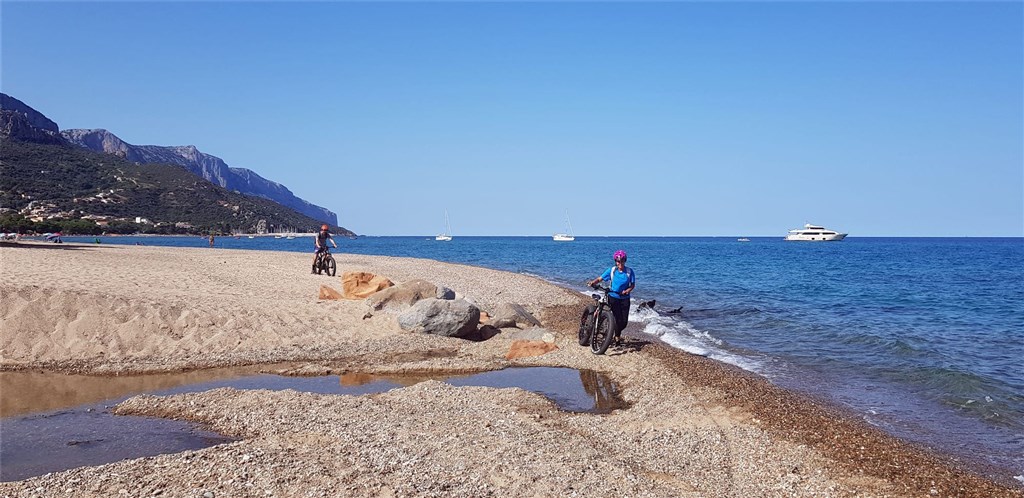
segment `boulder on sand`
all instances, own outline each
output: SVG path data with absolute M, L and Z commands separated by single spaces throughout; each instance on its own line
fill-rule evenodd
M 453 290 L 443 286 L 438 285 L 437 288 L 436 298 L 446 300 L 453 300 L 457 298 L 456 294 Z
M 510 332 L 507 336 L 513 340 L 518 341 L 539 341 L 551 343 L 555 342 L 555 337 L 551 332 L 543 328 L 537 327 L 533 327 L 525 330 L 515 330 Z
M 492 311 L 489 323 L 497 328 L 541 326 L 540 322 L 521 305 L 513 303 L 501 303 Z
M 367 272 L 344 272 L 341 277 L 343 291 L 342 294 L 345 299 L 356 300 L 364 299 L 386 288 L 394 286 L 394 283 L 384 277 Z
M 419 301 L 398 316 L 398 324 L 404 330 L 417 333 L 424 333 L 463 338 L 468 337 L 476 332 L 480 313 L 478 308 L 464 299 L 444 300 L 433 298 L 427 298 Z
M 377 292 L 365 299 L 370 313 L 377 311 L 386 311 L 390 313 L 399 313 L 423 299 L 436 299 L 437 291 L 437 286 L 424 280 L 417 279 L 404 282 Z

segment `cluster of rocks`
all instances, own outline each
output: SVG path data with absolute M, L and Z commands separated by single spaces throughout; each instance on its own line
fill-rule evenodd
M 321 285 L 319 299 L 334 299 L 363 300 L 366 306 L 364 320 L 381 313 L 395 315 L 402 330 L 414 333 L 423 333 L 474 340 L 487 340 L 501 333 L 501 329 L 525 329 L 519 338 L 524 341 L 547 343 L 551 346 L 530 345 L 530 351 L 543 350 L 540 354 L 553 349 L 554 335 L 541 328 L 541 323 L 523 305 L 507 302 L 498 304 L 488 311 L 483 311 L 473 300 L 450 289 L 421 279 L 414 279 L 396 284 L 387 278 L 367 272 L 346 272 L 341 275 L 342 288 L 340 292 L 329 286 Z

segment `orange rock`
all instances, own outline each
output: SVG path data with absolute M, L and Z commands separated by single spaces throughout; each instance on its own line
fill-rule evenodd
M 505 358 L 510 360 L 519 358 L 539 356 L 558 349 L 558 346 L 552 343 L 541 341 L 534 341 L 521 340 L 513 342 Z
M 479 323 L 482 324 L 486 323 L 490 318 L 488 314 L 486 312 L 482 311 L 480 313 L 480 318 Z
M 353 300 L 361 300 L 383 289 L 394 286 L 394 283 L 388 279 L 368 272 L 344 272 L 341 277 L 343 289 L 343 298 Z
M 334 289 L 326 285 L 322 284 L 320 288 L 319 293 L 318 300 L 340 300 L 344 298 L 341 293 Z

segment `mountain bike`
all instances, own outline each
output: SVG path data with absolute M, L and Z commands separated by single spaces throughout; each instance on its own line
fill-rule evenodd
M 324 273 L 330 276 L 336 276 L 336 263 L 328 248 L 324 247 L 322 251 L 318 253 L 314 265 L 314 269 L 318 275 Z
M 610 288 L 596 284 L 591 287 L 602 292 L 599 294 L 592 294 L 595 303 L 588 305 L 579 318 L 578 341 L 581 346 L 589 345 L 591 350 L 595 354 L 604 354 L 613 341 L 617 327 L 617 322 L 610 308 L 608 295 Z

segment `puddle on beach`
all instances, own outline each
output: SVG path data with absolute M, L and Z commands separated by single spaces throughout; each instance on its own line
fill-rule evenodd
M 227 387 L 246 389 L 292 390 L 317 393 L 356 395 L 378 393 L 432 379 L 458 386 L 517 387 L 546 396 L 567 412 L 606 413 L 626 406 L 619 396 L 619 386 L 605 375 L 594 371 L 547 367 L 522 367 L 465 375 L 377 375 L 354 373 L 327 376 L 301 377 L 261 374 L 257 371 L 272 369 L 265 366 L 208 370 L 185 373 L 107 377 L 28 372 L 0 372 L 0 474 L 0 481 L 10 481 L 86 465 L 96 465 L 128 459 L 202 448 L 231 441 L 222 435 L 202 430 L 190 423 L 149 417 L 113 416 L 108 410 L 124 399 L 142 393 L 165 395 Z

